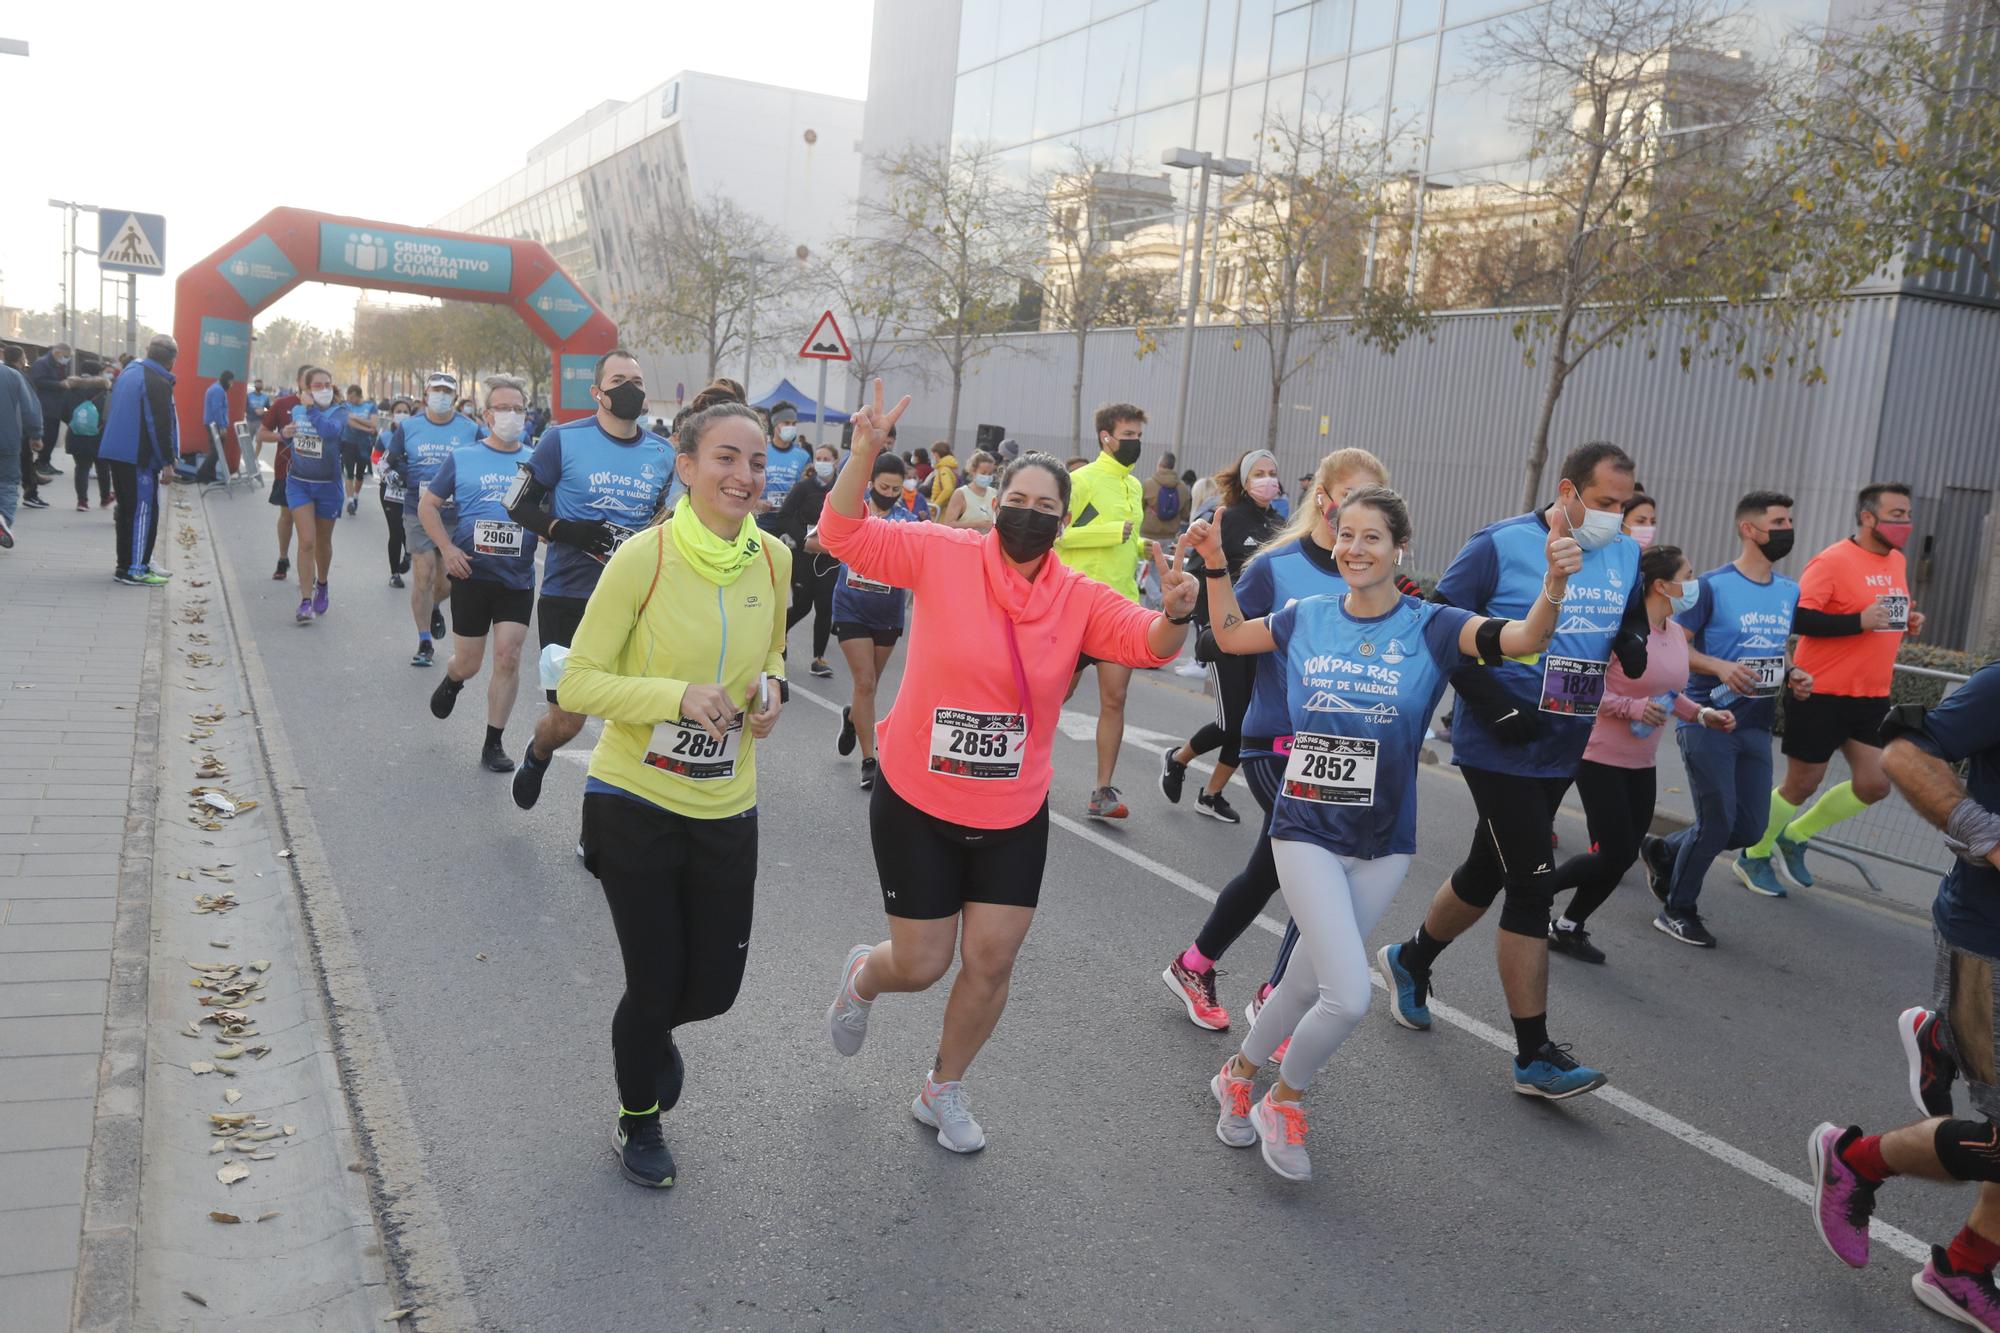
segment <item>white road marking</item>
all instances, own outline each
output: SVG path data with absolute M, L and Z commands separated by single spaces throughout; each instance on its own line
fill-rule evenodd
M 1651 1104 L 1615 1088 L 1604 1087 L 1595 1096 L 1631 1116 L 1807 1206 L 1813 1205 L 1813 1187 L 1806 1181 L 1732 1145 Z M 1051 822 L 1160 879 L 1207 902 L 1216 902 L 1217 894 L 1194 879 L 1135 850 L 1073 818 L 1051 811 Z M 1435 1017 L 1511 1055 L 1515 1049 L 1513 1038 L 1481 1020 L 1433 999 L 1429 1007 Z M 1928 1243 L 1877 1218 L 1870 1227 L 1870 1238 L 1912 1262 L 1924 1262 L 1931 1256 Z M 838 716 L 840 706 L 795 686 L 793 699 L 805 698 Z M 1284 925 L 1262 914 L 1255 923 L 1270 934 L 1282 936 Z M 1371 969 L 1370 979 L 1375 988 L 1387 990 L 1382 978 Z

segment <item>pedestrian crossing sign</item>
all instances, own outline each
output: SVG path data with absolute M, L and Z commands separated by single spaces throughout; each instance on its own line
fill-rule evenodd
M 102 208 L 99 212 L 99 268 L 103 270 L 149 275 L 164 275 L 164 216 Z

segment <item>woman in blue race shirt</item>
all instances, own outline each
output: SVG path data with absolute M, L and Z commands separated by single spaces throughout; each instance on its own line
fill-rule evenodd
M 1365 940 L 1400 887 L 1415 851 L 1416 777 L 1424 731 L 1452 670 L 1468 655 L 1488 663 L 1542 650 L 1554 631 L 1568 576 L 1582 564 L 1582 551 L 1559 518 L 1546 541 L 1547 570 L 1540 599 L 1523 622 L 1498 620 L 1404 595 L 1394 582 L 1412 533 L 1403 499 L 1385 487 L 1364 486 L 1349 493 L 1338 511 L 1333 556 L 1349 590 L 1341 597 L 1315 595 L 1246 622 L 1227 577 L 1218 527 L 1198 519 L 1187 536 L 1206 561 L 1212 622 L 1218 647 L 1236 654 L 1276 652 L 1283 666 L 1292 736 L 1269 832 L 1282 893 L 1301 934 L 1297 953 L 1240 1047 L 1209 1083 L 1221 1109 L 1216 1134 L 1231 1147 L 1260 1143 L 1266 1165 L 1288 1179 L 1310 1179 L 1302 1093 L 1367 1011 L 1371 985 Z M 1291 1040 L 1273 1088 L 1252 1105 L 1252 1079 L 1286 1038 Z
M 862 751 L 859 787 L 873 791 L 877 770 L 875 727 L 877 687 L 905 627 L 906 595 L 903 589 L 862 578 L 842 564 L 833 590 L 833 633 L 848 664 L 852 683 L 851 704 L 843 709 L 837 751 L 845 757 L 859 744 Z M 885 450 L 873 462 L 867 494 L 873 518 L 890 522 L 916 522 L 922 519 L 903 502 L 907 467 L 902 458 Z

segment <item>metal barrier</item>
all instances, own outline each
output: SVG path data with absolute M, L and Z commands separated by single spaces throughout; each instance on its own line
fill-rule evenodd
M 1875 889 L 1879 889 L 1865 864 L 1842 851 L 1916 869 L 1945 873 L 1953 858 L 1943 845 L 1943 834 L 1910 808 L 1899 793 L 1892 792 L 1887 798 L 1810 840 L 1813 849 L 1855 866 Z M 1968 678 L 1962 674 L 1899 664 L 1894 669 L 1899 675 L 1944 681 L 1943 695 L 1948 695 Z M 1820 790 L 1845 779 L 1844 766 L 1837 755 Z

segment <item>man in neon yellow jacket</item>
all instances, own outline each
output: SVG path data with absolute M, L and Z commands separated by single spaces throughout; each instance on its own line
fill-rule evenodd
M 1135 573 L 1142 553 L 1137 529 L 1144 516 L 1143 485 L 1133 473 L 1141 453 L 1145 412 L 1129 402 L 1102 405 L 1094 415 L 1099 456 L 1071 473 L 1070 522 L 1054 547 L 1065 565 L 1106 584 L 1133 602 L 1140 600 Z M 1123 736 L 1126 700 L 1132 668 L 1081 656 L 1070 688 L 1073 694 L 1085 668 L 1096 661 L 1100 713 L 1096 727 L 1097 781 L 1085 811 L 1091 818 L 1124 819 L 1129 813 L 1112 781 Z

